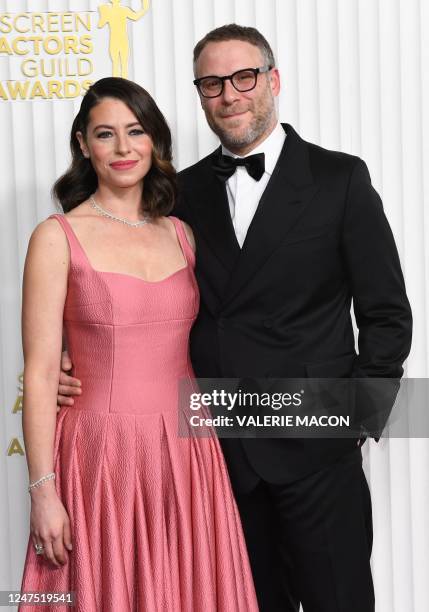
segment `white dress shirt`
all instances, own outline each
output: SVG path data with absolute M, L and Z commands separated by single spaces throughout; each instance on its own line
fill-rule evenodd
M 245 167 L 239 166 L 226 183 L 226 187 L 231 217 L 238 243 L 242 247 L 249 227 L 256 211 L 260 200 L 276 165 L 287 135 L 279 122 L 267 138 L 247 155 L 265 153 L 265 172 L 258 182 L 250 176 Z M 222 145 L 222 154 L 234 157 L 241 157 L 234 154 Z

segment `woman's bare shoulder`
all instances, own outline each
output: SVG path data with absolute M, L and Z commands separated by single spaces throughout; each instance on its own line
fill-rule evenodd
M 55 241 L 60 239 L 65 236 L 64 232 L 61 227 L 59 222 L 54 218 L 48 218 L 38 224 L 33 231 L 31 236 L 31 240 L 41 242 L 45 242 L 51 240 Z
M 68 247 L 66 235 L 59 222 L 54 218 L 49 218 L 37 224 L 31 235 L 29 243 L 29 255 L 36 252 L 40 253 L 43 252 L 52 256 L 67 257 L 68 259 Z

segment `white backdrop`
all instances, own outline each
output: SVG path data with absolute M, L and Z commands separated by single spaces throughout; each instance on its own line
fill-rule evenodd
M 375 186 L 383 199 L 399 250 L 415 321 L 413 348 L 406 367 L 408 377 L 427 377 L 429 352 L 429 215 L 424 206 L 428 199 L 429 179 L 429 0 L 222 0 L 152 0 L 148 13 L 139 21 L 128 25 L 131 53 L 129 76 L 144 86 L 154 96 L 168 120 L 174 136 L 175 164 L 180 170 L 207 153 L 217 144 L 205 123 L 192 82 L 192 50 L 195 42 L 213 27 L 233 21 L 258 27 L 272 44 L 282 76 L 282 92 L 279 102 L 280 120 L 291 122 L 303 137 L 329 148 L 355 153 L 366 160 Z M 0 539 L 0 590 L 19 589 L 28 529 L 27 477 L 21 427 L 19 376 L 23 368 L 20 340 L 20 283 L 28 238 L 35 225 L 53 211 L 49 193 L 51 185 L 68 163 L 68 133 L 81 98 L 16 100 L 4 99 L 0 92 L 0 374 L 1 378 Z M 364 445 L 364 462 L 373 497 L 374 531 L 373 569 L 377 598 L 377 612 L 426 612 L 429 608 L 429 442 L 425 439 L 394 439 Z M 8 84 L 25 79 L 20 65 L 29 57 L 6 52 L 14 37 L 27 35 L 7 30 L 3 14 L 79 12 L 90 16 L 93 53 L 86 55 L 95 67 L 90 79 L 113 74 L 108 52 L 108 30 L 97 28 L 99 6 L 109 0 L 0 0 L 0 83 L 8 98 Z M 140 0 L 123 0 L 122 5 L 140 9 Z M 46 55 L 64 61 L 65 54 Z M 22 41 L 17 48 L 23 50 L 28 43 Z M 20 28 L 29 21 L 22 17 Z

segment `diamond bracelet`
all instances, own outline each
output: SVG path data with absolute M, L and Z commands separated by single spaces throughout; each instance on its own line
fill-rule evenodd
M 36 488 L 40 486 L 46 482 L 51 480 L 55 480 L 55 473 L 52 472 L 42 477 L 38 480 L 28 486 L 28 492 L 30 493 L 32 489 Z

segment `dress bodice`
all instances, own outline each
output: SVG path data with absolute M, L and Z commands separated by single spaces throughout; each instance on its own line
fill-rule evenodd
M 89 409 L 98 411 L 157 412 L 165 406 L 177 406 L 177 380 L 190 375 L 191 369 L 189 357 L 189 333 L 198 311 L 199 295 L 194 275 L 195 258 L 181 223 L 176 217 L 170 217 L 176 229 L 178 240 L 187 264 L 161 281 L 147 281 L 132 275 L 113 272 L 101 272 L 94 269 L 65 215 L 53 215 L 65 230 L 70 250 L 70 262 L 67 297 L 64 309 L 64 324 L 67 347 L 73 364 L 73 374 L 82 381 L 84 402 L 79 396 L 75 402 L 76 408 Z M 159 388 L 160 381 L 167 396 L 174 393 L 176 401 L 165 401 L 165 395 L 155 403 L 150 388 Z M 151 403 L 146 406 L 141 397 L 151 395 Z

